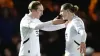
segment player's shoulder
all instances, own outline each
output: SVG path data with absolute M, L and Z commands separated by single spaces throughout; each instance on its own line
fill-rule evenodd
M 29 14 L 25 14 L 22 19 L 25 20 L 26 20 L 31 18 L 27 15 Z
M 72 21 L 73 24 L 78 24 L 83 23 L 82 19 L 80 17 L 76 16 L 75 16 Z
M 29 22 L 29 18 L 26 13 L 22 19 L 21 18 L 20 24 L 24 24 Z
M 76 16 L 74 16 L 73 21 L 80 21 L 82 19 L 80 17 Z
M 72 21 L 75 22 L 82 22 L 82 19 L 80 17 L 76 16 L 75 15 Z

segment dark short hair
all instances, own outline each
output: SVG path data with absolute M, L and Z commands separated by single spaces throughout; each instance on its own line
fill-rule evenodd
M 43 5 L 38 1 L 33 1 L 29 4 L 28 8 L 29 10 L 33 10 L 31 9 L 37 10 L 39 5 Z
M 78 11 L 79 7 L 76 5 L 74 5 L 70 3 L 66 3 L 62 5 L 64 10 L 67 10 L 68 8 L 69 11 L 74 13 Z

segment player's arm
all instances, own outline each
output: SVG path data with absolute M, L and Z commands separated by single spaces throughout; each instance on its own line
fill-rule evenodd
M 78 33 L 79 35 L 80 33 L 81 38 L 81 42 L 80 46 L 79 50 L 80 48 L 80 53 L 81 53 L 85 54 L 86 50 L 86 44 L 85 43 L 87 35 L 86 36 L 85 28 L 83 22 L 81 22 L 77 20 L 74 21 L 74 26 L 76 30 Z
M 49 25 L 42 28 L 39 30 L 50 31 L 54 31 L 59 30 L 65 28 L 65 24 L 60 24 L 58 25 Z
M 85 30 L 84 23 L 78 20 L 74 20 L 73 23 L 76 30 L 79 35 L 80 33 L 81 38 L 81 42 L 85 42 L 86 40 L 87 35 Z
M 55 31 L 60 29 L 65 28 L 68 22 L 62 19 L 63 18 L 58 16 L 52 20 L 51 24 L 47 25 L 49 24 L 44 25 L 43 26 L 45 27 L 41 27 L 37 26 L 41 29 L 39 30 L 50 31 Z M 41 22 L 44 23 L 45 24 L 45 22 Z M 66 23 L 65 24 L 65 22 L 66 22 Z M 42 25 L 41 24 L 41 26 L 42 26 Z
M 27 20 L 23 21 L 24 25 L 23 23 L 23 26 L 26 27 L 32 28 L 36 30 L 38 29 L 46 31 L 53 31 L 58 30 L 66 27 L 64 26 L 67 24 L 62 24 L 60 23 L 64 23 L 62 19 L 56 19 L 58 20 L 53 20 L 46 22 L 40 22 L 42 21 L 36 22 L 29 21 Z M 58 24 L 59 24 L 59 25 L 58 26 Z
M 60 29 L 65 28 L 65 25 L 63 21 L 64 20 L 58 19 L 56 20 L 54 20 L 46 22 L 42 22 L 35 27 L 35 29 L 38 29 L 46 31 L 55 31 Z M 63 24 L 61 24 L 62 22 Z
M 53 19 L 51 25 L 48 25 L 42 28 L 41 29 L 41 30 L 48 31 L 55 31 L 66 27 L 66 24 L 64 20 L 62 19 L 56 19 L 55 17 L 54 21 Z

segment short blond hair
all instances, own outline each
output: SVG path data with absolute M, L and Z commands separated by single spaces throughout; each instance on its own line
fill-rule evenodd
M 33 1 L 29 4 L 28 8 L 29 10 L 33 10 L 31 9 L 37 10 L 39 5 L 43 5 L 38 1 Z

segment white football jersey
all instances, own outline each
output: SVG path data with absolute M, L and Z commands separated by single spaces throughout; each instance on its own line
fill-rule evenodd
M 71 22 L 68 23 L 65 33 L 66 44 L 66 48 L 65 52 L 70 55 L 67 56 L 80 56 L 80 51 L 76 49 L 80 48 L 79 47 L 81 42 L 85 42 L 86 40 L 86 34 L 84 24 L 82 20 L 77 16 L 74 16 Z

